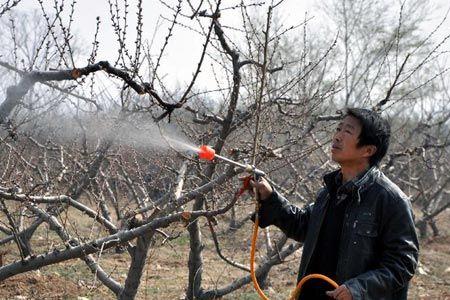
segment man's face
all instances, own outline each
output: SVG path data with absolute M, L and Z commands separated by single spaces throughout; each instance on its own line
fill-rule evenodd
M 352 116 L 348 115 L 339 123 L 333 136 L 331 148 L 331 156 L 332 160 L 340 164 L 340 165 L 357 164 L 369 162 L 369 157 L 373 154 L 376 149 L 374 146 L 366 146 L 358 147 L 358 138 L 361 132 L 362 128 L 359 120 Z

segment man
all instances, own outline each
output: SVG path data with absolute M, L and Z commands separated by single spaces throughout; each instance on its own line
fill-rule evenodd
M 302 292 L 299 299 L 377 300 L 398 300 L 407 299 L 408 282 L 412 278 L 417 264 L 419 247 L 413 219 L 411 205 L 406 195 L 376 167 L 385 155 L 389 145 L 390 125 L 375 112 L 364 109 L 348 109 L 344 119 L 339 123 L 333 136 L 331 148 L 331 159 L 340 165 L 340 169 L 324 176 L 325 187 L 319 191 L 316 202 L 302 209 L 295 207 L 279 194 L 263 179 L 259 182 L 250 182 L 260 195 L 259 225 L 263 228 L 273 224 L 278 227 L 289 237 L 304 243 L 302 257 L 297 281 L 309 274 L 319 273 L 330 277 L 340 285 L 337 289 L 325 293 L 319 289 L 321 282 L 313 282 Z

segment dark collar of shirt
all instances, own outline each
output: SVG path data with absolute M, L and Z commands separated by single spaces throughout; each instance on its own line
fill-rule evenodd
M 324 176 L 324 181 L 325 185 L 329 192 L 332 200 L 336 196 L 336 205 L 339 205 L 342 201 L 346 199 L 350 196 L 355 192 L 356 192 L 360 184 L 359 184 L 363 179 L 367 173 L 370 169 L 364 171 L 351 180 L 344 183 L 342 183 L 343 177 L 341 170 L 335 171 Z

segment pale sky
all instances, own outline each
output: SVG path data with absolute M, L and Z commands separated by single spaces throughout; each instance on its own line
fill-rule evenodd
M 77 0 L 73 27 L 80 37 L 87 42 L 86 47 L 90 50 L 95 29 L 96 17 L 100 16 L 102 23 L 99 39 L 100 43 L 100 50 L 97 60 L 113 60 L 116 56 L 118 46 L 112 28 L 110 19 L 109 6 L 106 0 Z M 165 78 L 168 85 L 172 86 L 178 82 L 182 83 L 188 81 L 196 67 L 204 38 L 188 30 L 178 27 L 169 42 L 168 49 L 163 59 L 160 74 L 170 76 Z M 156 55 L 163 44 L 164 38 L 168 31 L 169 22 L 161 19 L 161 15 L 170 19 L 173 14 L 158 1 L 143 0 L 144 20 L 144 40 L 151 42 L 153 34 L 157 31 L 151 50 L 152 55 Z M 307 10 L 309 16 L 315 16 L 310 22 L 310 27 L 320 23 L 320 13 L 315 9 L 317 1 L 313 0 L 302 1 L 296 0 L 286 0 L 277 12 L 283 21 L 283 24 L 287 27 L 301 23 Z M 433 0 L 432 2 L 436 9 L 430 13 L 430 20 L 425 31 L 430 31 L 443 16 L 450 6 L 447 0 Z M 238 9 L 222 11 L 221 21 L 223 25 L 235 26 L 240 14 Z M 129 45 L 133 45 L 135 33 L 135 15 L 134 6 L 137 1 L 129 0 L 130 8 L 130 20 L 128 41 Z M 18 8 L 24 10 L 39 9 L 38 0 L 25 0 L 19 4 Z M 442 29 L 436 34 L 436 41 L 450 32 L 450 20 L 447 20 Z M 199 86 L 203 86 L 202 82 L 210 82 L 211 76 L 206 69 L 197 82 Z M 197 23 L 186 18 L 179 18 L 182 23 L 195 25 Z M 224 0 L 222 7 L 226 7 L 229 4 L 241 2 L 234 0 Z M 53 5 L 54 1 L 46 0 L 46 4 L 49 8 Z M 442 50 L 450 50 L 448 42 Z M 176 0 L 168 0 L 167 3 L 176 3 Z M 73 1 L 65 1 L 67 7 Z M 265 16 L 265 9 L 258 8 L 262 12 Z M 183 11 L 187 12 L 185 1 Z M 335 32 L 330 32 L 330 36 L 335 36 Z M 392 5 L 398 7 L 401 2 Z M 204 24 L 208 25 L 208 20 L 204 20 Z M 190 1 L 195 4 L 200 1 Z M 158 24 L 158 29 L 154 30 Z

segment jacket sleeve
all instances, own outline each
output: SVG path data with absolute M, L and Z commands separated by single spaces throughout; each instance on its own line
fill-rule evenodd
M 286 199 L 277 192 L 275 190 L 269 199 L 262 201 L 260 207 L 258 215 L 259 217 L 259 227 L 264 228 L 270 225 L 275 225 L 285 233 L 288 237 L 300 242 L 303 242 L 305 238 L 312 209 L 313 204 L 309 205 L 302 209 L 290 204 Z M 254 215 L 252 219 L 254 222 Z
M 414 225 L 412 210 L 409 201 L 404 199 L 397 199 L 392 207 L 389 208 L 382 228 L 380 240 L 382 248 L 380 261 L 375 269 L 362 274 L 345 282 L 344 283 L 350 291 L 353 297 L 353 300 L 372 299 L 370 295 L 382 295 L 389 291 L 393 293 L 406 286 L 414 274 L 418 261 L 419 246 L 417 236 Z

